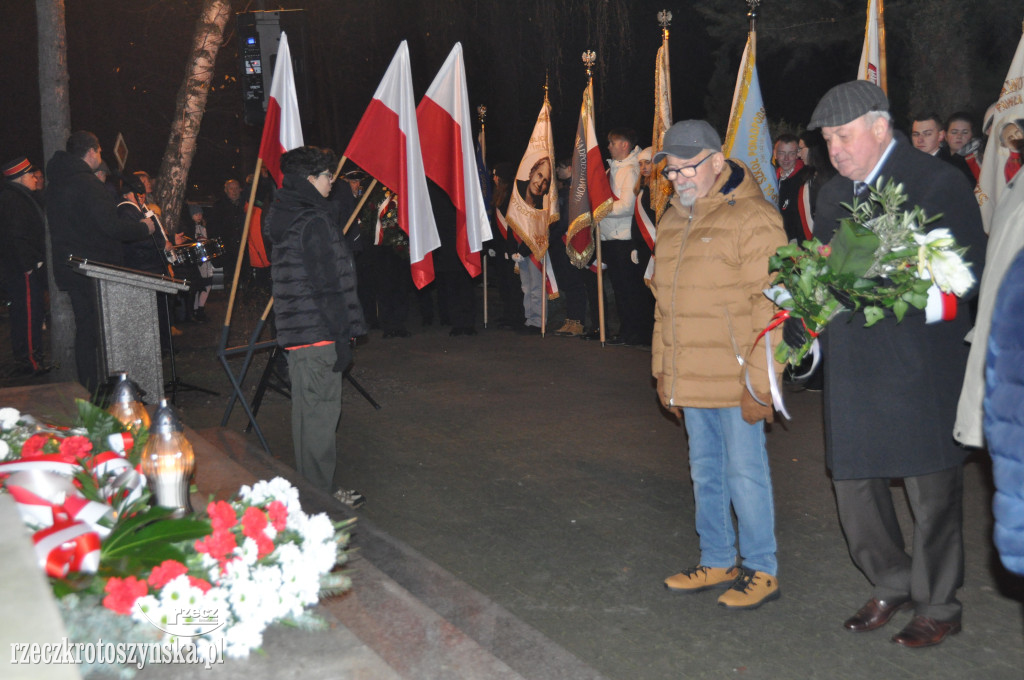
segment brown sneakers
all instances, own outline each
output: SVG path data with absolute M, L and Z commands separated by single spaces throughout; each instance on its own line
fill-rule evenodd
M 558 329 L 554 331 L 554 335 L 562 337 L 575 337 L 582 336 L 583 332 L 583 324 L 579 321 L 571 319 L 566 319 L 562 326 Z
M 741 568 L 739 576 L 735 580 L 730 588 L 718 598 L 718 604 L 729 609 L 743 610 L 756 608 L 769 601 L 780 598 L 780 592 L 777 578 L 764 572 Z
M 714 588 L 722 588 L 729 587 L 735 580 L 739 572 L 736 567 L 726 568 L 699 566 L 684 570 L 680 573 L 672 576 L 664 581 L 665 587 L 671 591 L 686 593 L 695 593 Z

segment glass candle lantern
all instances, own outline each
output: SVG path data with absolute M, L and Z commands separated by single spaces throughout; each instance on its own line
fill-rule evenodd
M 115 384 L 112 392 L 108 412 L 120 421 L 129 431 L 136 432 L 142 428 L 148 428 L 150 424 L 150 417 L 141 399 L 137 385 L 129 379 L 126 372 L 120 372 L 119 378 Z
M 163 397 L 156 411 L 140 465 L 158 506 L 174 509 L 173 517 L 181 517 L 192 513 L 189 496 L 190 479 L 195 465 L 193 448 L 184 435 L 183 425 L 167 399 Z

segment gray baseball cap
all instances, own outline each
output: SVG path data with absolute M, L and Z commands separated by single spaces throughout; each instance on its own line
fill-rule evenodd
M 830 89 L 821 99 L 813 112 L 807 128 L 811 130 L 823 127 L 832 127 L 844 125 L 871 111 L 889 111 L 889 103 L 884 91 L 876 85 L 866 80 L 856 80 L 840 84 Z
M 710 150 L 716 152 L 721 152 L 721 140 L 719 135 L 710 124 L 702 120 L 687 120 L 673 124 L 664 134 L 662 150 L 655 154 L 652 161 L 657 164 L 669 154 L 682 159 L 689 159 L 695 157 L 704 150 Z

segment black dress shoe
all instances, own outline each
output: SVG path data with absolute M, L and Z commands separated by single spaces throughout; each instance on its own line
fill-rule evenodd
M 540 335 L 541 331 L 540 327 L 536 326 L 528 325 L 523 325 L 516 331 L 522 335 Z
M 892 642 L 908 648 L 917 648 L 936 645 L 942 642 L 947 636 L 956 634 L 961 631 L 961 623 L 957 621 L 940 621 L 916 614 L 909 623 L 898 633 L 891 638 Z
M 391 330 L 384 332 L 382 337 L 385 339 L 396 338 L 406 338 L 411 337 L 411 333 L 404 329 L 398 329 L 394 330 Z
M 911 606 L 910 597 L 893 600 L 881 600 L 873 598 L 860 608 L 858 612 L 844 622 L 844 627 L 855 632 L 868 632 L 879 628 L 885 625 L 897 611 L 905 610 Z
M 472 336 L 478 334 L 474 327 L 454 327 L 449 334 L 451 336 Z
M 618 346 L 626 344 L 626 340 L 620 336 L 618 335 L 607 338 L 605 344 L 611 346 Z
M 600 340 L 600 330 L 593 330 L 592 331 L 586 332 L 579 337 L 584 340 Z

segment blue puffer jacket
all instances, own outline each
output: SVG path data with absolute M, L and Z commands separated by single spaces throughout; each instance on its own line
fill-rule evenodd
M 993 506 L 995 521 L 994 541 L 1004 565 L 1016 574 L 1024 575 L 1024 249 L 1017 254 L 1001 285 L 993 314 L 986 365 L 986 394 L 984 402 L 984 427 L 993 463 L 993 472 L 996 490 Z

